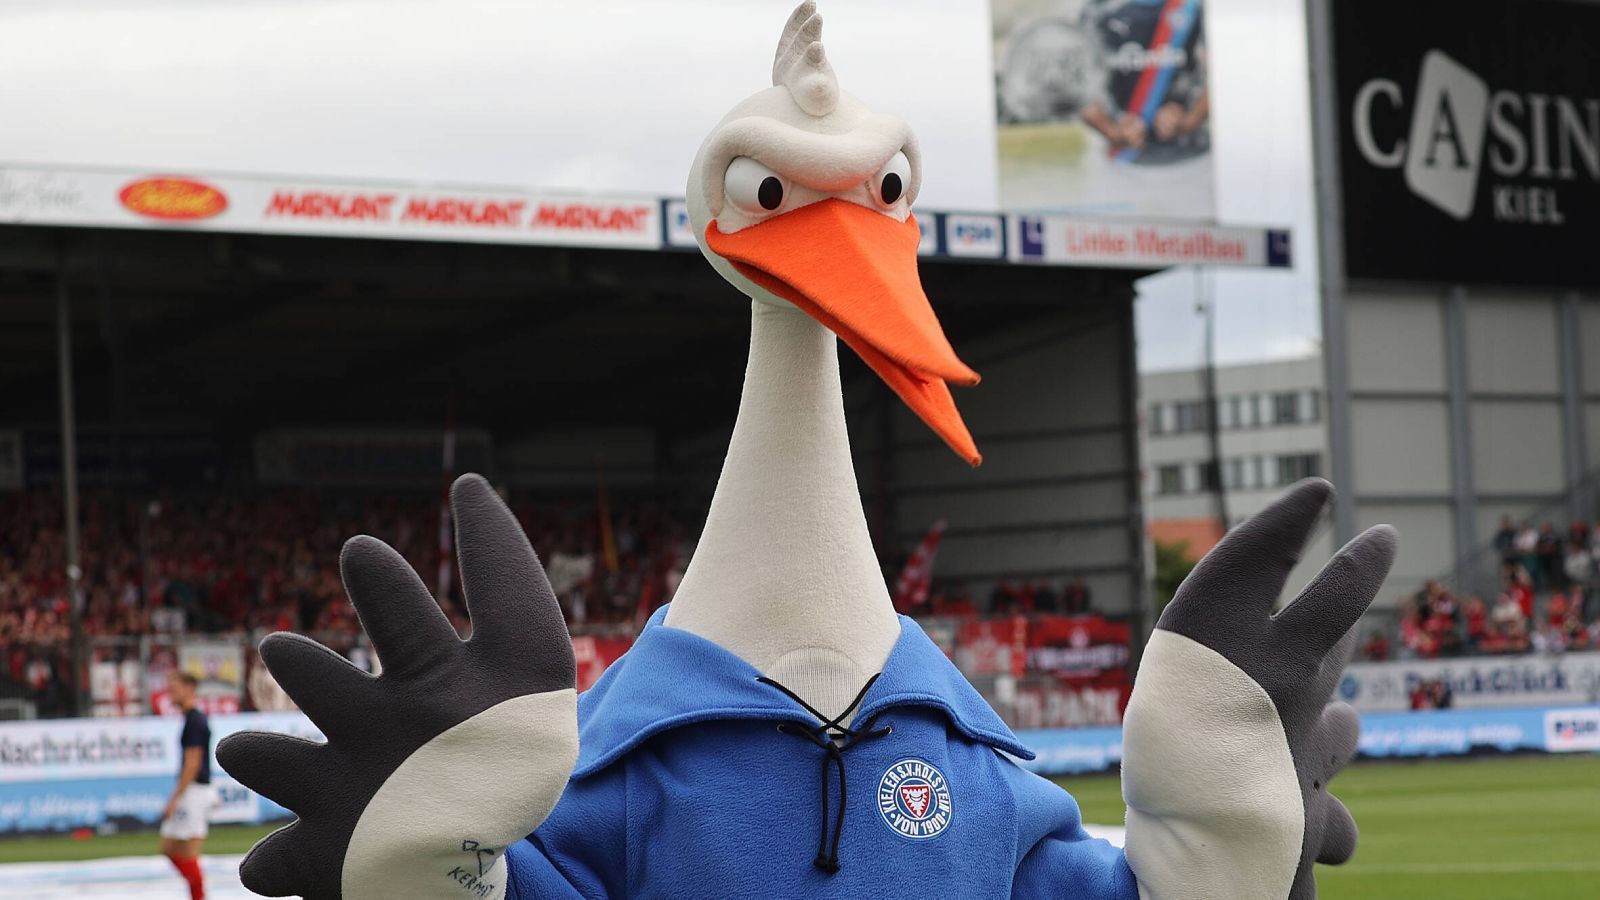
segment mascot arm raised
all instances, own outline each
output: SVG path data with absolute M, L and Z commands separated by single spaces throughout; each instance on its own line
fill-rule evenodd
M 1312 478 L 1297 484 L 1269 507 L 1234 530 L 1200 562 L 1162 614 L 1144 655 L 1124 722 L 1123 794 L 1127 805 L 1126 854 L 1144 900 L 1227 897 L 1236 900 L 1309 900 L 1316 896 L 1313 863 L 1344 863 L 1354 852 L 1358 832 L 1348 810 L 1328 792 L 1329 782 L 1357 751 L 1358 719 L 1348 704 L 1328 702 L 1350 655 L 1354 627 L 1388 574 L 1396 548 L 1396 533 L 1388 526 L 1375 526 L 1347 544 L 1294 600 L 1275 615 L 1272 609 L 1332 493 L 1328 482 Z
M 271 896 L 301 895 L 309 900 L 412 897 L 497 899 L 506 895 L 506 848 L 537 828 L 560 799 L 577 757 L 575 665 L 570 638 L 546 575 L 512 513 L 481 477 L 467 474 L 451 490 L 461 576 L 474 633 L 463 642 L 409 564 L 393 549 L 372 537 L 355 537 L 345 544 L 340 563 L 345 585 L 384 669 L 377 678 L 357 669 L 337 653 L 299 635 L 280 633 L 265 638 L 259 652 L 275 678 L 327 737 L 326 744 L 257 731 L 232 735 L 218 745 L 218 761 L 240 782 L 298 814 L 297 820 L 259 842 L 241 864 L 241 880 L 252 891 Z

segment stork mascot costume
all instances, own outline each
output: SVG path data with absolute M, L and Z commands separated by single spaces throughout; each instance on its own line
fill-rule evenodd
M 266 665 L 326 736 L 326 744 L 255 732 L 229 737 L 217 751 L 228 772 L 299 816 L 252 849 L 240 874 L 254 892 L 312 898 L 629 898 L 882 897 L 1273 900 L 1314 898 L 1313 863 L 1347 860 L 1357 841 L 1351 816 L 1326 788 L 1356 750 L 1357 720 L 1347 705 L 1326 705 L 1349 651 L 1349 633 L 1385 576 L 1394 553 L 1394 531 L 1375 527 L 1346 546 L 1298 598 L 1274 615 L 1273 606 L 1331 492 L 1325 481 L 1305 481 L 1233 532 L 1201 562 L 1163 614 L 1145 652 L 1124 724 L 1125 851 L 1086 834 L 1072 796 L 1016 764 L 1032 756 L 915 622 L 895 615 L 865 526 L 847 440 L 835 337 L 844 340 L 959 455 L 976 465 L 978 454 L 947 386 L 978 381 L 946 341 L 917 278 L 919 154 L 909 127 L 841 92 L 821 41 L 821 19 L 807 1 L 784 27 L 769 87 L 737 105 L 704 141 L 688 178 L 689 219 L 712 266 L 753 300 L 751 345 L 740 410 L 701 541 L 676 595 L 592 689 L 577 697 L 570 639 L 542 568 L 512 515 L 481 477 L 465 476 L 452 487 L 462 579 L 474 633 L 462 642 L 402 556 L 370 536 L 350 539 L 340 560 L 346 586 L 385 669 L 373 678 L 307 638 L 276 633 L 260 646 Z

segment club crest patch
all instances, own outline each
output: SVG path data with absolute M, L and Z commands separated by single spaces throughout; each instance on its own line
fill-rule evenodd
M 936 837 L 949 827 L 953 811 L 950 789 L 944 775 L 937 767 L 917 759 L 905 759 L 891 765 L 881 777 L 877 792 L 877 802 L 883 821 L 895 832 L 905 838 L 921 840 Z

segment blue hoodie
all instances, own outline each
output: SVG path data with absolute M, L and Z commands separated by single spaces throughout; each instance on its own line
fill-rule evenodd
M 1033 758 L 915 621 L 901 617 L 901 634 L 882 672 L 864 692 L 851 726 L 831 728 L 784 690 L 734 654 L 692 633 L 662 625 L 665 609 L 653 616 L 634 646 L 579 700 L 580 756 L 566 792 L 540 829 L 508 850 L 508 898 L 699 898 L 770 897 L 1069 898 L 1076 900 L 1138 900 L 1134 877 L 1120 849 L 1085 834 L 1075 800 L 1059 787 L 1019 767 L 1010 756 Z

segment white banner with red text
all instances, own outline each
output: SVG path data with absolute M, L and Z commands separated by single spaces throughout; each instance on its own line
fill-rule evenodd
M 54 168 L 0 163 L 0 224 L 154 229 L 654 250 L 693 250 L 696 246 L 683 198 L 543 191 L 522 188 L 314 180 L 305 178 L 129 170 Z M 1286 267 L 1292 264 L 1288 230 L 1211 224 L 924 210 L 915 211 L 923 235 L 918 255 L 935 258 L 1053 265 L 1160 269 L 1175 265 Z

